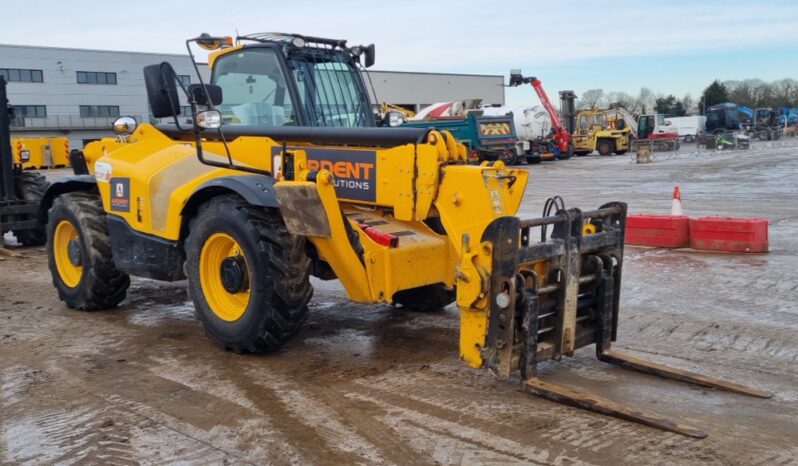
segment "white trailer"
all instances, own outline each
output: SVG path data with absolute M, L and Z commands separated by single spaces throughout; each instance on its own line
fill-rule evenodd
M 678 131 L 679 138 L 687 142 L 694 142 L 699 134 L 705 130 L 706 118 L 705 116 L 685 116 L 683 117 L 676 117 L 666 118 L 666 122 L 670 122 L 670 124 L 674 130 Z

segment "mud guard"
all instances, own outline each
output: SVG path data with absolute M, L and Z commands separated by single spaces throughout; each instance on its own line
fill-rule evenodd
M 80 175 L 68 175 L 57 179 L 51 183 L 41 200 L 40 209 L 38 218 L 43 225 L 47 220 L 47 214 L 55 198 L 60 195 L 70 192 L 83 191 L 88 192 L 95 191 L 97 188 L 95 175 L 84 174 Z

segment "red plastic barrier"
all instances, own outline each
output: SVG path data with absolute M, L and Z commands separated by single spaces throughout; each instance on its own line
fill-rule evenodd
M 626 244 L 672 248 L 685 247 L 689 245 L 689 220 L 687 216 L 656 215 L 644 214 L 632 214 L 627 217 L 625 240 Z
M 694 249 L 716 251 L 761 253 L 768 251 L 768 223 L 766 219 L 758 218 L 734 218 L 710 216 L 710 217 L 690 218 L 690 247 Z

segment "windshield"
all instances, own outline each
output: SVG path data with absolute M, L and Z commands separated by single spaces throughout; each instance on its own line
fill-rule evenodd
M 324 50 L 305 49 L 293 52 L 288 59 L 296 82 L 301 102 L 307 113 L 310 126 L 339 127 L 359 127 L 374 126 L 371 105 L 359 79 L 358 70 L 351 65 L 345 54 Z
M 281 126 L 296 125 L 297 119 L 285 78 L 274 50 L 269 48 L 253 48 L 231 53 L 219 58 L 213 73 L 212 83 L 221 87 L 223 92 L 223 103 L 217 107 L 222 113 L 223 120 L 226 125 Z

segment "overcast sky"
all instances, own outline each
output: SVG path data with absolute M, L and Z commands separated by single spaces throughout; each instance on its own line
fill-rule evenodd
M 38 1 L 0 0 L 0 43 L 182 53 L 185 39 L 204 31 L 220 35 L 272 31 L 290 32 L 347 39 L 352 43 L 377 43 L 377 69 L 391 70 L 508 75 L 510 68 L 521 68 L 525 74 L 539 77 L 552 97 L 561 89 L 575 89 L 577 94 L 593 87 L 637 93 L 644 84 L 658 93 L 697 94 L 713 79 L 759 78 L 769 80 L 798 76 L 798 2 L 786 0 L 750 1 L 643 1 L 519 1 L 515 2 L 454 0 L 381 2 L 377 1 L 202 1 Z M 508 104 L 525 104 L 531 97 L 529 89 L 508 89 Z

